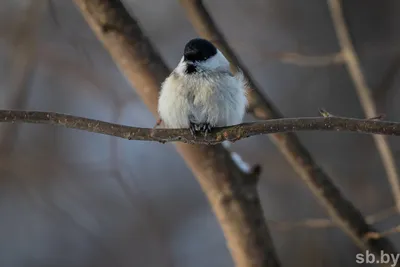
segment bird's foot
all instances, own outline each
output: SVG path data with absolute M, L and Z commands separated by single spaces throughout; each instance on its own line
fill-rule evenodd
M 203 123 L 202 125 L 201 123 L 200 129 L 201 133 L 202 131 L 205 137 L 211 132 L 212 128 L 210 124 L 208 123 Z
M 200 124 L 194 123 L 190 123 L 190 131 L 193 136 L 196 137 L 197 134 L 201 132 L 205 137 L 211 132 L 212 128 L 211 124 L 207 123 L 198 123 Z
M 190 127 L 189 128 L 191 133 L 194 138 L 196 138 L 196 134 L 198 130 L 198 125 L 194 123 L 190 123 Z

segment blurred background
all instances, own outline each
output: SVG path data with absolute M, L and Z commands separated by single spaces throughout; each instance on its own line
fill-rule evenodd
M 9 267 L 57 266 L 88 267 L 116 266 L 215 267 L 233 265 L 221 230 L 196 180 L 171 144 L 130 141 L 74 130 L 41 125 L 15 125 L 1 124 L 0 130 L 0 266 Z M 122 75 L 84 20 L 72 1 L 50 0 L 2 0 L 0 4 L 0 108 L 59 112 L 142 127 L 153 127 L 155 120 Z M 316 116 L 322 107 L 334 114 L 360 118 L 364 116 L 352 82 L 343 63 L 325 64 L 318 66 L 300 66 L 280 59 L 276 55 L 283 53 L 295 53 L 311 56 L 322 56 L 337 53 L 339 48 L 326 1 L 314 0 L 301 1 L 279 0 L 207 0 L 205 5 L 232 46 L 266 93 L 287 117 Z M 267 136 L 258 136 L 235 143 L 233 147 L 249 164 L 261 164 L 263 168 L 259 191 L 265 213 L 282 266 L 357 266 L 354 255 L 360 251 L 349 238 L 337 227 L 296 227 L 291 224 L 311 218 L 328 218 L 326 213 Z M 399 121 L 400 51 L 400 2 L 395 0 L 343 0 L 345 18 L 379 112 L 387 115 L 386 120 Z M 371 136 L 345 133 L 309 132 L 299 134 L 301 141 L 344 194 L 366 216 L 392 210 L 394 202 L 382 163 Z M 179 62 L 185 42 L 197 36 L 178 2 L 174 0 L 125 0 L 126 7 L 137 17 L 146 33 L 172 69 Z M 399 217 L 394 213 L 377 221 L 375 225 L 382 232 L 400 223 Z M 400 138 L 390 137 L 389 141 L 396 160 L 400 164 Z M 389 238 L 400 249 L 400 235 L 393 234 Z

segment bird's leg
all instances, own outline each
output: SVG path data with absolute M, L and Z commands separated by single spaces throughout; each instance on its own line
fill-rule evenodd
M 196 136 L 199 132 L 204 133 L 202 134 L 206 137 L 210 131 L 211 133 L 212 127 L 210 123 L 198 123 L 190 122 L 190 131 L 193 136 L 196 137 Z
M 160 118 L 158 119 L 157 119 L 156 123 L 153 127 L 153 129 L 154 129 L 161 125 L 162 121 L 162 119 Z
M 210 123 L 202 123 L 200 126 L 200 131 L 202 131 L 205 137 L 209 134 L 207 133 L 210 133 L 212 129 L 212 127 Z
M 189 128 L 191 133 L 194 138 L 196 138 L 196 133 L 197 133 L 199 128 L 198 124 L 191 122 L 190 121 L 190 125 Z

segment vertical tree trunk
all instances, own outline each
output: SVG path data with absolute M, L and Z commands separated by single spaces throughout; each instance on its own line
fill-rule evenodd
M 207 197 L 220 223 L 236 266 L 243 267 L 279 266 L 279 262 L 266 224 L 256 188 L 257 182 L 257 174 L 248 174 L 241 171 L 231 158 L 230 153 L 221 146 L 205 146 L 181 144 L 176 144 L 177 149 L 197 178 Z M 120 1 L 114 0 L 74 0 L 89 24 L 111 55 L 116 63 L 154 115 L 157 116 L 157 104 L 160 85 L 170 72 L 159 55 L 151 45 L 148 39 L 142 32 L 136 20 L 130 16 Z

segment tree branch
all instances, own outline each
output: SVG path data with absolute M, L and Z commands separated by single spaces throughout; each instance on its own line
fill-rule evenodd
M 193 172 L 206 195 L 214 211 L 224 233 L 230 252 L 237 267 L 276 267 L 280 265 L 264 216 L 257 191 L 255 175 L 242 172 L 232 159 L 230 153 L 220 145 L 213 146 L 177 144 L 176 148 Z M 127 11 L 120 0 L 74 0 L 87 22 L 108 51 L 129 82 L 135 87 L 137 92 L 152 113 L 157 117 L 157 105 L 160 85 L 170 72 L 158 53 L 152 46 L 149 40 L 142 32 L 137 22 Z
M 338 64 L 343 64 L 344 62 L 342 53 L 337 53 L 325 55 L 315 56 L 307 55 L 303 55 L 298 53 L 288 52 L 282 53 L 276 53 L 272 54 L 273 57 L 281 61 L 282 63 L 291 64 L 304 67 L 320 67 Z
M 362 107 L 366 116 L 370 118 L 378 116 L 375 103 L 370 89 L 362 72 L 360 62 L 352 43 L 344 17 L 342 7 L 341 0 L 329 0 L 328 3 L 334 26 L 336 33 L 348 71 L 353 82 Z M 395 203 L 398 210 L 400 213 L 400 182 L 395 160 L 387 139 L 383 136 L 373 136 L 373 137 L 384 166 L 392 191 Z
M 333 221 L 329 219 L 321 218 L 312 218 L 294 222 L 286 221 L 277 221 L 267 220 L 270 226 L 282 231 L 293 230 L 300 228 L 326 229 L 327 228 L 337 227 L 337 224 Z M 391 208 L 383 210 L 377 213 L 370 215 L 366 216 L 366 221 L 370 224 L 375 224 L 389 218 L 397 213 L 397 209 L 395 207 L 391 207 Z
M 81 117 L 52 112 L 28 111 L 20 111 L 0 110 L 0 123 L 16 123 L 20 122 L 42 124 L 47 124 L 59 126 L 112 136 L 130 140 L 166 142 L 179 142 L 193 144 L 215 145 L 227 141 L 233 142 L 256 135 L 301 131 L 324 131 L 347 132 L 353 132 L 369 134 L 376 134 L 396 136 L 400 136 L 400 123 L 395 122 L 339 117 L 288 118 L 276 119 L 246 123 L 232 126 L 215 128 L 206 136 L 199 136 L 193 137 L 189 129 L 161 129 L 134 127 Z
M 276 134 L 270 135 L 272 141 L 274 142 L 290 164 L 307 185 L 332 218 L 344 232 L 348 234 L 361 249 L 368 249 L 379 255 L 381 250 L 390 251 L 394 251 L 393 245 L 386 239 L 380 239 L 381 243 L 372 243 L 365 240 L 364 235 L 371 231 L 371 227 L 367 223 L 360 212 L 341 193 L 332 180 L 318 165 L 309 152 L 300 142 L 296 135 L 289 133 L 284 134 Z M 262 94 L 262 91 L 251 76 L 250 73 L 235 54 L 233 50 L 229 45 L 211 17 L 208 13 L 201 0 L 179 0 L 186 12 L 188 17 L 198 34 L 207 39 L 212 41 L 227 58 L 233 66 L 240 68 L 249 82 L 249 88 L 248 97 L 250 106 L 248 110 L 254 117 L 264 120 L 272 118 L 279 118 L 283 117 L 281 113 L 275 106 L 269 98 Z
M 368 239 L 379 239 L 393 234 L 400 233 L 400 225 L 398 225 L 396 226 L 391 228 L 380 233 L 381 232 L 371 232 L 367 234 L 365 238 Z

